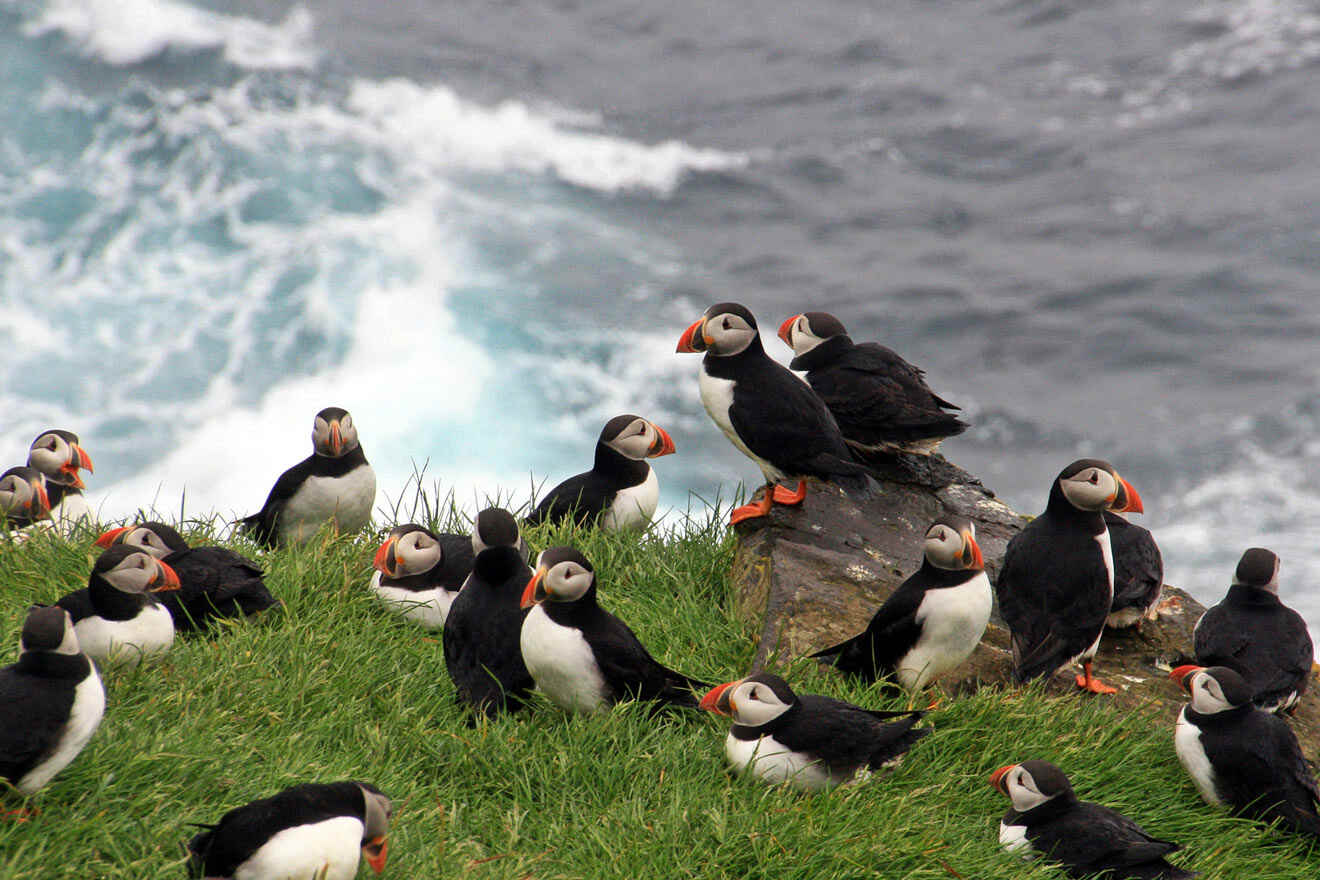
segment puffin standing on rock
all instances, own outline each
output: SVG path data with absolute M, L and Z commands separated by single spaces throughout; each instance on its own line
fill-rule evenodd
M 736 447 L 756 463 L 767 481 L 762 501 L 741 506 L 731 513 L 730 524 L 769 514 L 773 504 L 800 504 L 806 497 L 805 475 L 833 481 L 848 491 L 866 492 L 869 469 L 856 461 L 827 406 L 804 381 L 765 354 L 754 317 L 746 307 L 736 303 L 719 303 L 708 308 L 703 317 L 684 330 L 676 350 L 683 353 L 705 352 L 699 376 L 700 396 L 710 417 Z M 799 477 L 796 492 L 777 485 L 778 481 Z
M 733 717 L 734 724 L 726 740 L 726 758 L 736 771 L 748 771 L 767 784 L 787 783 L 801 790 L 816 791 L 863 780 L 872 772 L 897 763 L 916 741 L 932 732 L 930 727 L 914 727 L 924 714 L 922 710 L 903 712 L 873 711 L 831 698 L 809 694 L 796 695 L 784 679 L 769 673 L 762 673 L 716 686 L 702 698 L 700 708 Z
M 1206 611 L 1197 623 L 1194 632 L 1194 652 L 1198 663 L 1204 666 L 1227 666 L 1238 672 L 1251 688 L 1253 703 L 1268 712 L 1291 712 L 1305 692 L 1310 680 L 1313 661 L 1313 644 L 1305 620 L 1279 600 L 1279 557 L 1265 548 L 1250 548 L 1240 558 L 1229 590 L 1222 601 Z
M 596 447 L 593 468 L 566 480 L 550 491 L 525 520 L 530 525 L 571 519 L 579 525 L 596 524 L 606 530 L 644 528 L 650 521 L 658 505 L 659 489 L 654 469 L 644 460 L 673 453 L 676 447 L 666 431 L 640 416 L 625 414 L 610 419 L 601 431 Z
M 840 320 L 826 312 L 806 312 L 786 319 L 777 334 L 796 354 L 789 368 L 805 372 L 808 383 L 828 406 L 848 444 L 864 454 L 903 452 L 932 454 L 943 439 L 964 432 L 968 425 L 950 412 L 961 408 L 937 396 L 926 384 L 923 372 L 891 350 L 874 342 L 854 344 Z
M 393 804 L 377 787 L 365 782 L 347 781 L 332 783 L 309 783 L 292 787 L 273 796 L 230 810 L 216 823 L 188 841 L 189 877 L 243 880 L 350 880 L 357 876 L 360 858 L 364 858 L 377 875 L 385 868 L 388 849 L 387 837 Z
M 442 629 L 451 606 L 472 569 L 475 556 L 472 535 L 437 534 L 419 525 L 410 523 L 393 528 L 374 557 L 374 572 L 368 588 L 391 610 L 428 629 Z
M 1320 837 L 1320 817 L 1317 813 L 1320 791 L 1303 755 L 1296 736 L 1285 720 L 1252 705 L 1253 692 L 1245 680 L 1231 668 L 1188 665 L 1175 668 L 1170 675 L 1190 696 L 1190 702 L 1180 711 L 1173 738 L 1178 758 L 1208 805 L 1227 806 L 1234 815 L 1270 822 L 1277 820 L 1288 830 Z
M 1181 845 L 1152 837 L 1129 818 L 1105 806 L 1078 800 L 1067 777 L 1054 765 L 1040 759 L 999 768 L 990 777 L 992 787 L 1011 798 L 1012 806 L 1000 822 L 999 840 L 1005 851 L 1022 853 L 1026 858 L 1040 856 L 1060 863 L 1069 877 L 1080 878 L 1101 874 L 1111 880 L 1187 880 L 1197 875 L 1167 862 L 1165 857 L 1181 849 Z
M 46 478 L 46 485 L 51 507 L 51 519 L 58 524 L 75 524 L 81 520 L 92 524 L 96 518 L 82 491 L 86 485 L 78 474 L 81 468 L 93 473 L 93 464 L 89 455 L 79 444 L 79 437 L 72 432 L 52 428 L 38 436 L 30 446 L 27 465 L 41 472 Z
M 1103 510 L 1142 512 L 1142 501 L 1134 488 L 1106 461 L 1083 458 L 1067 466 L 1053 482 L 1046 509 L 1009 542 L 996 585 L 1000 611 L 1011 632 L 1014 662 L 1013 677 L 1019 683 L 1050 674 L 1065 664 L 1081 659 L 1085 674 L 1077 676 L 1077 687 L 1097 694 L 1117 692 L 1092 676 L 1092 663 L 1110 610 L 1114 589 L 1113 556 Z
M 158 599 L 171 615 L 176 630 L 184 632 L 204 629 L 210 620 L 217 618 L 241 618 L 280 604 L 265 586 L 263 570 L 253 561 L 225 547 L 215 546 L 191 547 L 178 531 L 165 523 L 146 522 L 138 525 L 111 529 L 99 536 L 95 543 L 104 548 L 119 545 L 138 548 L 169 565 L 177 574 L 180 584 L 179 590 L 163 592 Z
M 102 720 L 105 704 L 104 688 L 95 667 L 80 649 L 73 623 L 65 609 L 55 606 L 32 606 L 28 611 L 22 630 L 18 662 L 0 670 L 0 755 L 0 779 L 6 780 L 24 795 L 35 793 L 77 756 L 86 745 Z
M 595 573 L 591 563 L 576 549 L 562 546 L 547 549 L 538 556 L 536 572 L 526 584 L 520 604 L 530 610 L 522 626 L 520 641 L 522 656 L 537 687 L 554 703 L 567 711 L 592 712 L 627 699 L 647 700 L 690 708 L 699 706 L 693 691 L 707 689 L 706 684 L 668 668 L 655 660 L 625 623 L 599 606 Z
M 181 588 L 178 575 L 170 566 L 137 547 L 119 545 L 104 550 L 94 564 L 88 587 L 66 595 L 55 603 L 70 613 L 82 651 L 99 662 L 136 661 L 147 655 L 165 652 L 172 646 L 175 630 L 171 615 L 153 594 Z
M 881 677 L 893 678 L 906 689 L 919 690 L 932 680 L 959 665 L 971 655 L 984 632 L 993 604 L 992 590 L 984 569 L 981 551 L 975 540 L 975 525 L 965 517 L 949 515 L 936 520 L 925 535 L 923 563 L 916 573 L 903 582 L 877 611 L 864 632 L 840 644 L 811 655 L 869 682 Z
M 376 477 L 364 454 L 351 415 L 343 408 L 329 407 L 316 414 L 312 436 L 313 454 L 281 475 L 271 490 L 262 510 L 239 521 L 242 528 L 264 547 L 306 543 L 329 521 L 340 532 L 357 532 L 369 523 L 376 493 Z

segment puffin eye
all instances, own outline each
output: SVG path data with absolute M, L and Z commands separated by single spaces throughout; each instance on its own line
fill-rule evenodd
M 726 330 L 730 329 L 730 322 L 727 317 L 722 320 L 722 328 Z
M 1097 484 L 1099 479 L 1098 472 L 1092 471 L 1088 481 L 1092 484 Z

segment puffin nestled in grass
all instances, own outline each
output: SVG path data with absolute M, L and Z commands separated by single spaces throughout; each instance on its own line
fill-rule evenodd
M 229 811 L 216 824 L 207 826 L 187 843 L 190 877 L 241 880 L 351 880 L 358 875 L 359 860 L 364 858 L 375 873 L 380 875 L 386 864 L 392 803 L 379 789 L 367 782 L 348 781 L 332 783 L 309 783 L 296 786 Z
M 64 596 L 55 603 L 70 613 L 82 651 L 97 661 L 136 663 L 146 656 L 165 652 L 172 646 L 175 632 L 172 616 L 158 600 L 155 593 L 180 589 L 179 576 L 170 566 L 137 547 L 119 545 L 104 550 L 94 564 L 87 587 Z
M 204 630 L 211 620 L 221 618 L 242 618 L 280 604 L 265 586 L 263 570 L 253 561 L 227 548 L 216 546 L 191 547 L 178 531 L 167 524 L 154 521 L 107 530 L 94 542 L 101 547 L 123 546 L 141 549 L 173 569 L 179 580 L 179 590 L 160 593 L 158 599 L 170 614 L 176 630 L 182 632 Z
M 731 513 L 730 524 L 768 515 L 774 503 L 792 505 L 805 501 L 807 475 L 835 482 L 850 493 L 866 493 L 869 487 L 868 469 L 856 461 L 827 406 L 804 381 L 765 354 L 754 316 L 739 303 L 719 303 L 708 308 L 703 316 L 684 331 L 677 345 L 678 353 L 705 353 L 699 375 L 700 396 L 707 413 L 737 449 L 757 463 L 767 483 L 760 501 L 738 507 Z M 798 479 L 796 491 L 778 485 L 780 480 Z
M 769 784 L 787 783 L 800 790 L 815 791 L 863 780 L 873 772 L 897 763 L 916 741 L 932 733 L 932 728 L 915 726 L 925 713 L 921 710 L 904 712 L 873 711 L 839 700 L 811 694 L 796 695 L 784 679 L 769 673 L 762 673 L 716 686 L 702 698 L 700 708 L 732 717 L 734 723 L 724 745 L 728 762 L 737 772 L 747 772 Z
M 653 469 L 646 460 L 675 452 L 674 442 L 665 430 L 640 416 L 625 414 L 610 419 L 602 429 L 596 447 L 592 470 L 571 477 L 558 485 L 546 495 L 526 519 L 528 525 L 572 519 L 578 525 L 596 524 L 604 530 L 643 529 L 649 524 L 658 504 L 659 486 Z
M 1067 777 L 1053 764 L 1040 760 L 1031 760 L 997 769 L 990 777 L 992 787 L 1011 798 L 1012 806 L 999 823 L 999 840 L 1004 849 L 1030 858 L 1041 857 L 1058 863 L 1071 878 L 1087 878 L 1099 875 L 1112 880 L 1188 880 L 1197 875 L 1167 862 L 1165 857 L 1181 849 L 1181 845 L 1153 837 L 1127 817 L 1105 806 L 1078 800 Z
M 393 528 L 374 557 L 374 572 L 368 588 L 392 611 L 428 629 L 442 629 L 451 606 L 472 570 L 475 556 L 472 535 L 438 534 L 418 524 L 410 523 Z

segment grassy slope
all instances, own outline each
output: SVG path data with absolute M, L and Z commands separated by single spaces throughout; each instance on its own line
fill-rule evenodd
M 29 803 L 41 812 L 30 822 L 0 821 L 0 880 L 182 877 L 187 823 L 213 821 L 232 807 L 301 781 L 358 778 L 373 781 L 396 801 L 387 878 L 750 877 L 1022 878 L 1064 876 L 999 853 L 995 833 L 1007 801 L 986 784 L 994 767 L 1031 757 L 1050 759 L 1068 771 L 1080 796 L 1121 809 L 1153 833 L 1185 844 L 1182 863 L 1211 878 L 1315 878 L 1320 861 L 1301 841 L 1214 813 L 1202 805 L 1173 755 L 1170 730 L 1139 714 L 1120 713 L 1101 700 L 1047 699 L 1035 692 L 982 692 L 933 715 L 938 732 L 922 741 L 899 770 L 863 786 L 807 796 L 728 776 L 721 751 L 728 721 L 693 711 L 654 718 L 634 703 L 596 717 L 569 717 L 544 701 L 528 712 L 474 729 L 455 706 L 437 638 L 387 614 L 364 591 L 376 542 L 362 537 L 267 555 L 268 582 L 288 612 L 178 643 L 166 658 L 138 669 L 107 673 L 108 714 L 85 752 Z M 596 564 L 603 605 L 627 620 L 661 661 L 714 683 L 744 674 L 755 650 L 753 629 L 735 619 L 725 583 L 733 543 L 717 525 L 691 523 L 670 535 L 641 538 L 541 530 L 528 535 L 533 547 L 575 542 Z M 45 538 L 0 551 L 0 663 L 12 662 L 24 607 L 83 585 L 94 550 L 88 537 L 70 545 Z M 786 671 L 796 687 L 883 708 L 895 702 L 799 662 Z

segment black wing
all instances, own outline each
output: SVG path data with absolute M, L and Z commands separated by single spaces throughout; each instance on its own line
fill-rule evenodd
M 653 658 L 628 626 L 613 615 L 601 609 L 584 635 L 594 654 L 598 667 L 607 685 L 616 700 L 628 699 L 652 700 L 696 709 L 699 699 L 692 691 L 703 692 L 710 689 L 710 685 L 668 668 Z
M 240 520 L 241 528 L 248 533 L 261 545 L 268 548 L 274 548 L 277 538 L 277 521 L 280 513 L 289 500 L 312 472 L 314 456 L 310 456 L 301 462 L 285 471 L 276 481 L 260 511 Z
M 816 756 L 822 760 L 834 774 L 845 775 L 864 767 L 877 769 L 905 753 L 915 742 L 933 731 L 928 727 L 914 727 L 925 713 L 920 710 L 902 713 L 876 712 L 839 700 L 814 694 L 799 694 L 798 700 L 802 707 L 796 721 L 774 732 L 775 739 L 792 750 Z M 895 717 L 900 720 L 881 720 Z
M 1317 815 L 1316 806 L 1320 793 L 1303 756 L 1295 735 L 1284 719 L 1261 711 L 1251 711 L 1237 728 L 1215 741 L 1215 774 L 1217 791 L 1236 814 L 1269 821 L 1280 820 L 1289 828 L 1320 836 L 1320 819 Z
M 548 522 L 556 522 L 570 517 L 579 526 L 591 524 L 610 506 L 616 493 L 589 471 L 568 478 L 549 492 L 526 519 L 527 523 L 533 525 Z
M 253 561 L 229 549 L 216 546 L 204 546 L 175 551 L 164 560 L 179 576 L 182 589 L 159 594 L 158 598 L 171 614 L 177 629 L 184 631 L 203 628 L 208 620 L 214 617 L 238 618 L 270 608 L 279 603 L 265 585 L 262 569 Z
M 889 349 L 874 343 L 866 343 L 852 348 L 830 364 L 807 373 L 812 387 L 833 412 L 845 436 L 856 442 L 873 445 L 956 435 L 969 426 L 946 410 L 959 408 L 934 394 L 924 381 L 923 372 Z
M 456 597 L 446 618 L 442 642 L 446 666 L 461 701 L 490 717 L 503 710 L 515 711 L 521 708 L 535 684 L 523 661 L 520 645 L 521 625 L 527 613 L 505 595 L 512 591 L 480 582 L 468 582 Z M 526 584 L 532 575 L 529 569 L 513 576 L 505 586 Z
M 1105 871 L 1122 871 L 1118 876 L 1129 878 L 1178 878 L 1195 876 L 1165 862 L 1164 857 L 1181 849 L 1180 845 L 1153 837 L 1129 818 L 1107 807 L 1086 802 L 1080 802 L 1063 817 L 1055 821 L 1029 826 L 1028 836 L 1034 847 L 1060 861 L 1068 868 L 1071 876 L 1082 877 Z
M 1237 670 L 1251 686 L 1257 702 L 1264 704 L 1275 702 L 1293 692 L 1303 693 L 1309 681 L 1313 659 L 1313 645 L 1305 621 L 1294 611 L 1278 604 L 1258 606 L 1231 603 L 1226 600 L 1206 611 L 1195 627 L 1194 650 L 1198 662 L 1205 666 L 1222 665 Z
M 1129 522 L 1119 515 L 1106 511 L 1104 516 L 1110 537 L 1115 571 L 1114 593 L 1111 612 L 1128 607 L 1147 608 L 1158 599 L 1163 582 L 1162 556 L 1152 535 L 1147 529 Z
M 89 588 L 84 588 L 68 594 L 57 600 L 55 604 L 69 612 L 71 619 L 75 624 L 81 620 L 96 615 L 96 611 L 92 603 Z
M 0 727 L 0 777 L 15 783 L 36 764 L 57 740 L 73 704 L 74 688 L 72 683 L 58 689 L 48 680 L 19 673 L 14 667 L 0 668 L 0 718 L 7 719 Z
M 864 632 L 840 644 L 811 655 L 826 660 L 845 673 L 856 675 L 867 681 L 892 674 L 899 662 L 920 637 L 921 627 L 915 617 L 925 593 L 913 576 L 907 579 L 885 602 L 877 611 Z

